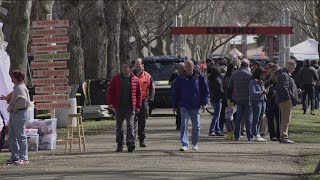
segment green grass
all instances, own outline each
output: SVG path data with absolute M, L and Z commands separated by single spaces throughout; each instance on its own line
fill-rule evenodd
M 320 143 L 320 110 L 316 110 L 315 113 L 317 115 L 310 115 L 309 113 L 305 114 L 304 115 L 302 110 L 300 110 L 302 106 L 298 106 L 294 111 L 292 117 L 289 128 L 290 138 L 294 140 L 295 142 L 304 143 Z
M 2 152 L 0 155 L 0 168 L 1 166 L 1 165 L 5 164 L 5 163 L 10 157 L 8 153 L 4 154 Z
M 315 113 L 317 115 L 310 115 L 310 113 L 305 114 L 304 115 L 302 110 L 300 110 L 302 105 L 298 105 L 295 109 L 293 113 L 289 128 L 289 137 L 296 142 L 303 143 L 320 143 L 320 110 L 316 110 Z M 320 179 L 320 175 L 314 174 L 313 173 L 320 159 L 320 148 L 318 152 L 308 152 L 307 154 L 303 154 L 304 160 L 304 168 L 305 174 L 302 178 L 311 179 Z
M 102 133 L 106 130 L 109 129 L 111 129 L 115 127 L 115 122 L 114 120 L 106 119 L 102 119 L 98 121 L 94 120 L 86 120 L 84 123 L 84 131 L 86 136 L 95 135 Z M 67 132 L 67 128 L 58 128 L 57 131 L 57 138 L 60 139 L 65 139 L 66 137 Z

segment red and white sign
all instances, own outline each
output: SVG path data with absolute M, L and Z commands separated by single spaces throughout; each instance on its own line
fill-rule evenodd
M 69 99 L 69 95 L 68 94 L 64 94 L 62 95 L 34 95 L 33 97 L 33 101 L 37 102 L 41 102 L 56 101 L 67 101 Z
M 62 37 L 44 37 L 36 38 L 32 38 L 32 44 L 36 45 L 38 44 L 42 44 L 57 43 L 63 44 L 64 43 L 69 43 L 69 37 L 65 36 L 60 36 Z
M 54 29 L 37 29 L 31 30 L 31 36 L 35 37 L 36 36 L 42 36 L 57 35 L 67 35 L 67 28 L 58 28 Z
M 32 28 L 37 28 L 52 27 L 69 27 L 69 20 L 54 20 L 50 21 L 33 21 L 32 24 Z
M 71 107 L 71 103 L 67 102 L 63 103 L 37 103 L 36 105 L 36 109 L 38 110 L 42 110 L 57 109 L 70 109 Z
M 35 79 L 32 79 L 31 81 L 33 85 L 68 85 L 68 81 L 69 82 L 67 78 L 39 78 Z
M 56 68 L 67 68 L 67 61 L 54 61 L 52 62 L 31 62 L 31 69 L 41 69 Z
M 62 77 L 69 76 L 69 69 L 65 69 L 61 70 L 33 70 L 33 77 L 46 77 L 53 76 Z
M 69 93 L 71 89 L 70 86 L 45 86 L 43 87 L 35 87 L 35 92 L 38 93 Z
M 31 46 L 31 52 L 36 53 L 42 53 L 47 52 L 45 53 L 60 52 L 66 52 L 67 50 L 67 45 L 46 45 L 44 46 Z

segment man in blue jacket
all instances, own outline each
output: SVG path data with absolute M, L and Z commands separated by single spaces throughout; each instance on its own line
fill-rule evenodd
M 185 64 L 185 70 L 184 74 L 178 77 L 177 78 L 173 87 L 172 90 L 173 111 L 176 112 L 177 106 L 181 106 L 181 117 L 180 138 L 182 145 L 179 151 L 187 151 L 189 147 L 188 124 L 189 116 L 192 123 L 192 150 L 199 150 L 197 145 L 199 140 L 200 128 L 200 106 L 204 112 L 209 99 L 209 92 L 208 87 L 205 81 L 203 76 L 195 73 L 194 68 L 194 63 L 188 59 Z

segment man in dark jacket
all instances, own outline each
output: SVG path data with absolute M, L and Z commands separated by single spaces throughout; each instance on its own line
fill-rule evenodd
M 288 138 L 288 128 L 292 113 L 293 109 L 293 106 L 295 106 L 297 102 L 298 98 L 298 93 L 297 88 L 293 79 L 290 74 L 295 70 L 296 66 L 296 62 L 293 60 L 289 60 L 286 64 L 285 68 L 281 69 L 274 73 L 273 78 L 276 83 L 276 101 L 279 105 L 280 112 L 281 116 L 280 129 L 280 143 L 287 143 L 291 144 L 295 142 L 290 140 Z
M 172 98 L 173 110 L 175 113 L 178 105 L 181 109 L 181 117 L 180 138 L 182 145 L 179 151 L 187 151 L 189 148 L 188 121 L 190 117 L 192 124 L 192 140 L 193 150 L 198 150 L 198 144 L 200 132 L 200 106 L 204 112 L 209 99 L 209 92 L 208 87 L 203 76 L 195 73 L 194 70 L 194 65 L 192 61 L 188 60 L 185 64 L 185 73 L 182 75 L 177 77 L 172 90 Z
M 249 67 L 250 65 L 250 61 L 246 59 L 242 59 L 241 65 L 240 69 L 233 73 L 228 84 L 229 92 L 233 92 L 232 96 L 237 105 L 237 113 L 235 121 L 235 128 L 234 137 L 236 141 L 238 141 L 240 137 L 240 130 L 242 119 L 244 118 L 246 126 L 246 133 L 248 141 L 250 141 L 253 139 L 252 132 L 252 120 L 253 116 L 252 112 L 252 108 L 249 102 L 249 90 L 248 86 L 251 79 L 252 74 Z
M 128 152 L 132 152 L 135 148 L 135 139 L 134 122 L 135 114 L 139 112 L 142 106 L 142 102 L 140 82 L 138 78 L 131 73 L 130 65 L 127 63 L 123 63 L 121 67 L 121 73 L 115 76 L 111 79 L 110 84 L 107 91 L 107 102 L 109 103 L 108 108 L 115 112 L 116 122 L 116 132 L 117 152 L 123 152 L 123 138 L 124 140 L 123 130 L 122 126 L 125 118 L 127 122 L 127 134 L 126 139 L 127 143 L 126 144 L 128 148 Z
M 297 73 L 296 82 L 298 83 L 298 87 L 300 87 L 302 91 L 302 101 L 304 114 L 306 114 L 309 104 L 308 102 L 312 103 L 311 104 L 311 109 L 310 113 L 315 116 L 314 112 L 315 98 L 315 92 L 316 84 L 318 80 L 318 76 L 316 71 L 314 67 L 311 66 L 311 61 L 307 59 L 307 60 L 304 61 L 304 66 L 300 69 L 298 75 Z M 308 95 L 308 99 L 307 101 L 307 97 Z

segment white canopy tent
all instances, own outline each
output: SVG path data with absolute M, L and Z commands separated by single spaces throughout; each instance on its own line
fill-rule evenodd
M 316 40 L 312 39 L 307 39 L 307 40 L 300 43 L 290 48 L 290 51 L 293 56 L 298 60 L 302 60 L 302 61 L 306 59 L 315 60 L 319 59 L 318 48 L 318 43 Z
M 0 49 L 0 95 L 6 95 L 13 91 L 13 86 L 14 86 L 11 80 L 11 78 L 9 74 L 10 64 L 10 59 L 7 53 L 4 51 Z M 7 126 L 9 119 L 9 114 L 7 110 L 8 104 L 7 106 L 7 102 L 2 100 L 1 102 L 0 100 L 0 112 L 2 115 Z M 0 115 L 0 121 L 2 120 Z

